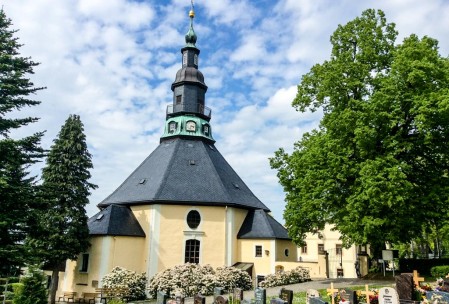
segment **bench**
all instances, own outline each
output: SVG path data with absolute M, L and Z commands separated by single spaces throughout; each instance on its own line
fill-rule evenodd
M 96 291 L 97 293 L 101 294 L 100 298 L 100 302 L 103 303 L 107 304 L 107 301 L 115 298 L 119 298 L 123 300 L 127 301 L 128 297 L 129 289 L 125 287 L 118 287 L 116 288 L 97 288 Z
M 101 301 L 101 293 L 95 292 L 84 292 L 83 294 L 82 292 L 82 297 L 76 299 L 76 303 L 91 303 L 95 304 L 96 303 L 96 299 L 100 299 L 100 303 Z
M 74 302 L 76 296 L 76 292 L 63 292 L 63 295 L 61 296 L 59 296 L 58 302 L 61 302 L 61 299 L 64 302 Z

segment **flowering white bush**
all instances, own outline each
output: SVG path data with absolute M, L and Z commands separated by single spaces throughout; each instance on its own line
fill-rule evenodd
M 235 288 L 240 288 L 244 290 L 248 290 L 252 289 L 252 280 L 250 276 L 246 271 L 233 267 L 218 267 L 216 270 L 216 277 L 218 286 L 226 288 L 228 291 L 232 291 Z
M 121 294 L 114 295 L 120 298 L 126 296 L 130 300 L 142 300 L 146 298 L 145 290 L 147 283 L 146 273 L 138 274 L 133 271 L 126 269 L 122 267 L 115 267 L 112 272 L 104 276 L 101 280 L 103 288 L 124 288 L 128 289 L 127 295 Z
M 279 286 L 283 285 L 299 283 L 307 281 L 310 281 L 310 273 L 308 269 L 299 266 L 294 269 L 290 271 L 285 271 L 279 272 L 275 274 L 270 274 L 265 277 L 265 280 L 260 283 L 259 282 L 259 286 L 265 288 Z
M 200 293 L 203 295 L 212 295 L 214 287 L 230 287 L 234 288 L 251 289 L 251 279 L 247 273 L 238 269 L 231 267 L 227 267 L 219 268 L 215 271 L 209 264 L 204 266 L 188 263 L 187 264 L 179 265 L 159 273 L 150 279 L 149 286 L 150 297 L 156 298 L 158 290 L 164 292 L 171 297 L 173 297 L 179 294 L 186 297 L 190 297 Z

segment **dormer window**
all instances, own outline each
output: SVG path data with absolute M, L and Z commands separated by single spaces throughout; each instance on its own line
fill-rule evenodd
M 208 124 L 204 124 L 203 127 L 203 134 L 207 136 L 211 135 L 210 134 L 210 126 Z
M 177 128 L 177 123 L 175 122 L 170 122 L 169 125 L 169 132 L 170 134 L 175 132 Z
M 187 65 L 187 56 L 188 56 L 187 52 L 184 52 L 183 55 L 183 64 L 184 66 Z

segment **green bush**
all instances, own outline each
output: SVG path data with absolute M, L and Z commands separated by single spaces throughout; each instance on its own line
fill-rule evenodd
M 433 266 L 430 271 L 432 276 L 436 278 L 442 278 L 446 277 L 449 273 L 449 266 Z
M 46 277 L 42 271 L 36 267 L 30 266 L 27 273 L 21 280 L 22 285 L 15 285 L 14 292 L 14 297 L 13 304 L 48 304 L 47 298 Z

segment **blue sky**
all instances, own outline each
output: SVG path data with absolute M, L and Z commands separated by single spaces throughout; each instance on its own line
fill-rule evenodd
M 113 191 L 156 147 L 163 132 L 166 105 L 171 102 L 172 94 L 170 87 L 181 64 L 180 50 L 184 45 L 184 37 L 189 25 L 188 13 L 190 6 L 190 0 L 157 1 L 103 0 L 3 0 L 3 8 L 12 21 L 22 44 L 21 54 L 41 63 L 36 69 L 32 79 L 36 85 L 48 87 L 34 97 L 43 103 L 18 114 L 40 117 L 39 122 L 18 131 L 14 136 L 21 136 L 46 129 L 43 146 L 49 148 L 69 113 L 81 115 L 94 165 L 92 182 L 100 187 L 93 192 L 86 210 L 89 216 L 97 212 L 96 205 Z M 198 38 L 197 46 L 201 51 L 199 64 L 209 88 L 206 97 L 206 105 L 212 109 L 212 126 L 217 147 L 249 187 L 272 211 L 275 218 L 283 224 L 284 194 L 274 171 L 270 169 L 268 159 L 280 146 L 291 152 L 295 141 L 305 132 L 317 127 L 322 113 L 298 113 L 290 105 L 302 75 L 308 72 L 312 65 L 328 59 L 331 47 L 329 37 L 339 24 L 343 24 L 359 16 L 365 8 L 384 9 L 388 22 L 395 22 L 399 35 L 398 43 L 412 33 L 430 36 L 439 40 L 441 55 L 448 56 L 449 1 L 445 0 L 251 0 L 199 0 L 194 2 L 196 15 L 194 26 Z M 32 171 L 38 175 L 41 169 L 37 165 Z

